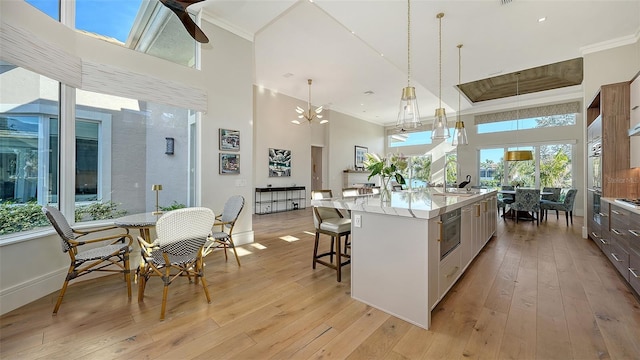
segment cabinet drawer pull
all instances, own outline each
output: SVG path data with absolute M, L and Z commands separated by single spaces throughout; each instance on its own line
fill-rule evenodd
M 605 239 L 601 238 L 600 240 L 603 245 L 608 245 L 608 244 Z
M 488 210 L 488 201 L 485 200 L 481 202 L 484 204 L 484 212 L 487 212 Z
M 608 215 L 603 213 L 599 212 L 599 215 L 602 217 L 608 217 Z
M 628 268 L 628 269 L 635 279 L 636 278 L 640 278 L 640 275 L 639 277 L 637 273 L 636 273 L 634 268 Z
M 636 237 L 640 237 L 640 231 L 638 230 L 627 230 Z
M 617 211 L 612 209 L 611 212 L 617 215 L 623 215 L 623 214 Z
M 611 253 L 612 257 L 618 262 L 622 262 L 623 261 L 619 259 L 616 255 L 617 254 Z
M 613 228 L 611 228 L 611 231 L 615 233 L 617 235 L 623 235 L 622 233 L 617 230 Z
M 594 232 L 592 232 L 591 235 L 595 238 L 599 238 L 599 236 Z
M 459 268 L 457 265 L 450 274 L 446 275 L 446 278 L 449 278 L 456 274 L 458 272 Z
M 439 224 L 439 237 L 437 241 L 440 242 L 441 242 L 443 235 L 444 231 L 443 224 L 443 222 L 441 221 L 436 222 Z
M 474 205 L 476 208 L 476 217 L 480 217 L 480 204 L 474 204 Z

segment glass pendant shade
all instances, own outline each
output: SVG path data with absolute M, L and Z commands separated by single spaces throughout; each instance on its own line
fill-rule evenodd
M 415 129 L 421 126 L 419 110 L 415 94 L 415 87 L 406 87 L 402 89 L 402 94 L 396 126 L 400 131 L 403 131 L 411 129 Z
M 452 141 L 452 146 L 462 145 L 466 145 L 468 144 L 468 140 L 466 130 L 464 126 L 464 122 L 462 121 L 456 121 Z
M 446 139 L 450 137 L 450 133 L 447 121 L 446 113 L 444 108 L 439 108 L 435 110 L 435 116 L 432 127 L 432 131 L 431 138 L 434 139 Z

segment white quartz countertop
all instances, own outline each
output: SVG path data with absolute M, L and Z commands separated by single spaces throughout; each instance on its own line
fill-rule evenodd
M 601 200 L 617 206 L 618 206 L 623 209 L 628 210 L 636 214 L 640 214 L 640 209 L 635 208 L 630 205 L 624 203 L 616 202 L 616 198 L 614 198 L 602 197 Z
M 311 205 L 316 206 L 329 207 L 354 211 L 359 211 L 425 219 L 430 219 L 450 211 L 469 205 L 496 194 L 497 190 L 487 190 L 483 189 L 468 191 L 461 189 L 456 189 L 443 193 L 442 188 L 428 188 L 424 189 L 398 191 L 392 192 L 392 198 L 390 202 L 383 203 L 378 195 L 374 196 L 362 196 L 343 199 L 335 198 L 312 200 Z

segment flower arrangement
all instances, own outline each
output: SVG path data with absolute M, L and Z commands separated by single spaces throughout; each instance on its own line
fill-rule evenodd
M 376 154 L 366 153 L 365 156 L 366 158 L 364 162 L 365 169 L 370 172 L 368 177 L 369 181 L 373 177 L 377 175 L 381 177 L 383 190 L 388 190 L 389 184 L 392 177 L 398 184 L 402 185 L 405 184 L 405 180 L 402 174 L 408 167 L 407 159 L 401 154 L 395 154 L 391 155 L 390 159 L 382 158 Z

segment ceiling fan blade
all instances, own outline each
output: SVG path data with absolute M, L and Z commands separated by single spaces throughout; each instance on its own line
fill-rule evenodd
M 201 43 L 208 43 L 209 40 L 202 30 L 198 26 L 191 18 L 186 10 L 189 5 L 200 2 L 205 0 L 161 0 L 159 1 L 173 12 L 174 12 L 181 22 L 189 34 L 197 41 Z

